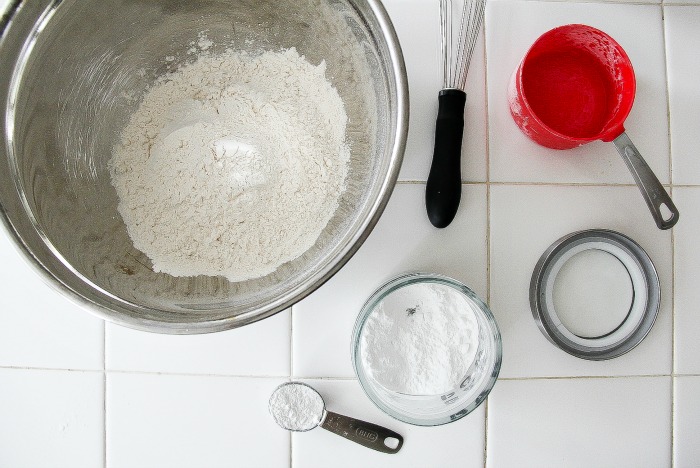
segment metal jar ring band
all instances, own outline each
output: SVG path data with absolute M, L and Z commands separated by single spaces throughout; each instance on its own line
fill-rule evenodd
M 532 312 L 538 326 L 548 340 L 569 354 L 586 360 L 601 360 L 612 359 L 628 352 L 638 345 L 650 331 L 657 317 L 660 305 L 660 284 L 658 274 L 648 254 L 634 241 L 628 237 L 615 231 L 603 230 L 588 230 L 570 234 L 558 240 L 546 250 L 535 267 L 530 286 L 530 301 Z M 599 250 L 611 254 L 623 264 L 630 276 L 633 289 L 633 301 L 625 319 L 613 330 L 603 335 L 591 338 L 578 336 L 567 329 L 558 316 L 554 306 L 553 296 L 554 282 L 563 265 L 573 256 L 586 250 Z

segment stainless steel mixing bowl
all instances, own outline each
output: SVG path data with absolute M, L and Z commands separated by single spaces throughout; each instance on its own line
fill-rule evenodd
M 16 2 L 0 26 L 0 91 L 2 139 L 0 151 L 0 218 L 23 253 L 50 284 L 100 317 L 132 328 L 165 333 L 205 333 L 233 328 L 257 321 L 291 306 L 323 284 L 356 252 L 379 218 L 392 191 L 403 156 L 408 120 L 408 92 L 401 50 L 387 14 L 378 0 L 28 0 Z M 234 284 L 219 276 L 176 277 L 152 271 L 150 259 L 134 248 L 117 209 L 117 197 L 107 167 L 112 148 L 143 93 L 156 78 L 195 58 L 190 50 L 204 33 L 213 42 L 212 53 L 229 48 L 256 52 L 294 47 L 314 65 L 326 60 L 327 75 L 343 99 L 349 119 L 347 135 L 352 151 L 347 190 L 342 194 L 338 210 L 312 250 L 265 277 Z

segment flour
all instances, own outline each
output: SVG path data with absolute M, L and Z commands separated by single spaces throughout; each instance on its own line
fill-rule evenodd
M 454 390 L 460 385 L 475 357 L 479 342 L 477 321 L 473 311 L 473 306 L 465 296 L 453 288 L 437 284 L 413 284 L 396 290 L 381 301 L 365 322 L 360 340 L 361 359 L 365 370 L 372 379 L 387 390 L 412 395 L 436 395 Z
M 266 52 L 256 56 L 230 51 L 215 55 L 201 50 L 197 60 L 159 79 L 148 91 L 123 132 L 110 162 L 112 182 L 119 197 L 118 208 L 134 245 L 151 259 L 154 271 L 167 273 L 173 276 L 221 275 L 234 282 L 261 277 L 275 271 L 279 266 L 300 256 L 313 246 L 338 207 L 339 198 L 345 187 L 350 151 L 345 141 L 347 118 L 342 99 L 325 77 L 325 63 L 313 66 L 293 48 L 282 52 Z M 200 37 L 199 48 L 208 49 L 212 44 L 204 37 Z
M 295 383 L 290 383 L 278 387 L 273 393 L 269 401 L 269 410 L 276 423 L 285 429 L 297 431 L 306 431 L 314 428 L 318 426 L 323 416 L 324 408 L 324 402 L 320 395 L 314 390 L 306 385 Z

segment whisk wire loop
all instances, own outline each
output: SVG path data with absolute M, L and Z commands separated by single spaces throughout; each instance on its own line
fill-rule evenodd
M 451 68 L 452 45 L 452 0 L 440 0 L 440 14 L 441 36 L 441 48 L 442 52 L 441 59 L 443 83 L 443 88 L 447 88 L 451 80 L 452 66 Z
M 443 81 L 443 89 L 452 88 L 464 90 L 470 64 L 483 22 L 486 0 L 465 0 L 461 10 L 460 24 L 456 41 L 453 35 L 453 0 L 440 0 L 441 34 Z M 455 41 L 457 43 L 456 56 L 453 55 Z

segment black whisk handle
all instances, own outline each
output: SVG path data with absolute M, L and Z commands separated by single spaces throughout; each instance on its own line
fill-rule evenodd
M 437 228 L 447 227 L 455 217 L 460 203 L 461 195 L 461 155 L 464 125 L 464 112 L 466 100 L 466 95 L 463 91 L 456 89 L 444 89 L 439 92 L 439 107 L 436 125 L 434 152 L 432 163 L 426 186 L 426 207 L 430 222 Z

